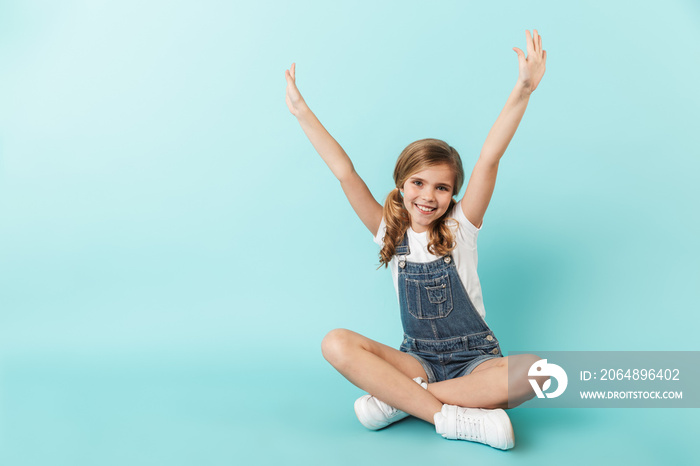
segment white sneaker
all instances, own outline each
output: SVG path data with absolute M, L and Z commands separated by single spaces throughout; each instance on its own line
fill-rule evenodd
M 437 433 L 448 439 L 458 439 L 483 443 L 495 448 L 506 450 L 514 447 L 514 432 L 509 418 L 503 409 L 492 409 L 466 408 L 447 404 L 442 407 L 442 411 L 435 414 L 434 419 Z
M 381 401 L 375 397 L 368 394 L 357 399 L 354 404 L 355 413 L 362 425 L 371 430 L 379 430 L 399 420 L 406 418 L 408 414 Z M 425 389 L 427 389 L 427 383 L 422 378 L 418 377 L 413 379 L 415 381 Z

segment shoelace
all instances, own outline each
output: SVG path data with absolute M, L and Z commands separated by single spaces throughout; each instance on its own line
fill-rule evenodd
M 457 435 L 460 439 L 481 442 L 484 437 L 483 430 L 483 418 L 476 418 L 464 414 L 458 411 L 457 414 Z

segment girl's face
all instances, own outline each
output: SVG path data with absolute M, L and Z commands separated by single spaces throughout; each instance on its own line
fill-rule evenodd
M 403 195 L 404 205 L 410 215 L 411 221 L 411 226 L 415 232 L 421 233 L 427 230 L 431 223 L 440 218 L 446 211 L 449 206 L 453 193 L 455 178 L 452 168 L 446 164 L 440 164 L 426 168 L 422 171 L 413 174 L 408 178 L 403 187 Z

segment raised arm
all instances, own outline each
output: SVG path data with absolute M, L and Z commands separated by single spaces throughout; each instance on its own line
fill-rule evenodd
M 286 70 L 285 75 L 287 83 L 286 94 L 286 101 L 290 111 L 297 119 L 303 130 L 313 146 L 335 176 L 340 182 L 342 188 L 352 207 L 363 223 L 374 236 L 378 231 L 382 216 L 382 207 L 374 198 L 365 183 L 356 172 L 350 159 L 344 150 L 323 126 L 315 115 L 309 108 L 300 93 L 295 83 L 295 63 L 293 63 L 290 70 Z
M 480 227 L 494 190 L 499 163 L 518 127 L 529 102 L 530 95 L 536 89 L 544 74 L 547 54 L 542 48 L 541 37 L 535 29 L 533 38 L 528 29 L 526 33 L 528 58 L 517 46 L 512 49 L 518 54 L 519 66 L 519 75 L 518 80 L 504 107 L 490 131 L 483 146 L 478 160 L 472 172 L 462 203 L 463 212 L 469 221 L 476 226 Z

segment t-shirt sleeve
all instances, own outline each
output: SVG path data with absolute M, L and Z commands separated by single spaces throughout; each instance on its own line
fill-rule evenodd
M 380 225 L 376 234 L 374 237 L 374 242 L 379 245 L 383 247 L 384 243 L 383 241 L 386 233 L 386 224 L 383 217 L 380 223 Z
M 481 228 L 478 228 L 471 223 L 464 215 L 460 200 L 453 209 L 451 217 L 455 219 L 458 223 L 456 231 L 457 240 L 470 244 L 476 245 L 476 239 Z

